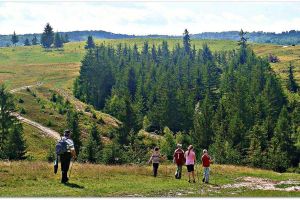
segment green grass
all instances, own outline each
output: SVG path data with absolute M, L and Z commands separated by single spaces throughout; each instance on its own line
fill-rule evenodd
M 270 197 L 273 196 L 300 196 L 300 192 L 271 191 L 251 190 L 246 188 L 230 189 L 218 189 L 214 187 L 233 182 L 236 177 L 245 176 L 242 172 L 246 172 L 250 176 L 254 176 L 263 172 L 274 180 L 280 180 L 282 176 L 296 180 L 300 180 L 300 174 L 280 174 L 273 172 L 242 167 L 213 165 L 212 172 L 217 171 L 211 174 L 211 184 L 207 185 L 201 184 L 191 184 L 187 182 L 186 169 L 183 170 L 184 174 L 182 180 L 176 180 L 174 177 L 175 166 L 167 164 L 160 165 L 159 170 L 159 174 L 157 178 L 151 176 L 152 172 L 150 166 L 138 166 L 134 165 L 118 166 L 112 166 L 85 164 L 75 163 L 72 168 L 72 172 L 69 186 L 60 184 L 60 174 L 54 175 L 52 163 L 42 162 L 11 162 L 10 163 L 0 162 L 0 177 L 2 181 L 0 183 L 0 197 L 53 197 L 57 196 L 72 197 L 122 197 L 131 195 L 164 197 L 169 196 L 244 196 Z
M 26 156 L 31 160 L 47 160 L 47 153 L 48 155 L 49 148 L 52 148 L 54 152 L 55 145 L 55 141 L 52 139 L 42 134 L 41 131 L 33 127 L 26 124 L 23 125 L 24 131 L 24 135 L 25 143 L 27 147 L 26 152 Z

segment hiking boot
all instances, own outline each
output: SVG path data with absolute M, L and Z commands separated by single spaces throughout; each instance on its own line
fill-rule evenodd
M 192 181 L 188 180 L 189 183 L 192 183 L 190 182 Z
M 205 182 L 205 178 L 204 179 L 203 177 L 202 182 Z
M 196 183 L 195 179 L 194 181 L 193 179 L 193 183 Z

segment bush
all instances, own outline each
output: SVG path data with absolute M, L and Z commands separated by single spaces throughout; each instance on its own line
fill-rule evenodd
M 54 149 L 52 147 L 52 145 L 51 145 L 47 154 L 47 158 L 46 156 L 48 162 L 53 162 L 54 161 L 56 157 Z
M 24 103 L 24 100 L 21 98 L 19 98 L 18 102 L 20 103 Z
M 22 109 L 21 107 L 20 114 L 26 114 L 26 111 L 23 107 Z
M 97 121 L 97 123 L 101 125 L 104 124 L 105 124 L 105 123 L 102 117 L 100 117 Z
M 105 164 L 122 164 L 127 162 L 126 157 L 126 152 L 121 150 L 120 146 L 116 141 L 112 141 L 114 142 L 105 146 L 102 152 L 102 162 Z
M 85 112 L 90 112 L 91 110 L 90 106 L 86 106 L 85 108 Z
M 30 88 L 28 86 L 26 89 L 27 92 L 31 92 Z
M 47 125 L 49 127 L 53 126 L 53 124 L 51 120 L 48 120 Z

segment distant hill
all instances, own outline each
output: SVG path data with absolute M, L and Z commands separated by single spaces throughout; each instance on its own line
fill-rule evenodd
M 142 36 L 138 35 L 133 35 L 114 33 L 101 30 L 93 30 L 89 31 L 85 30 L 83 31 L 59 32 L 64 35 L 67 34 L 70 41 L 82 41 L 86 40 L 89 35 L 91 35 L 97 39 L 117 39 L 140 38 L 181 38 L 181 35 L 158 35 L 158 34 Z M 252 32 L 248 33 L 248 37 L 250 42 L 261 43 L 269 43 L 283 45 L 295 45 L 300 44 L 300 31 L 290 30 L 292 31 L 281 32 L 283 33 L 265 32 L 261 31 L 257 32 Z M 206 32 L 195 34 L 191 34 L 191 39 L 210 39 L 233 40 L 239 40 L 239 31 L 225 31 L 223 32 Z M 27 38 L 31 41 L 35 34 L 39 40 L 42 33 L 36 33 L 34 34 L 27 34 L 19 35 L 19 41 L 18 46 L 22 46 L 26 38 Z M 11 35 L 0 35 L 0 47 L 7 46 L 11 45 Z

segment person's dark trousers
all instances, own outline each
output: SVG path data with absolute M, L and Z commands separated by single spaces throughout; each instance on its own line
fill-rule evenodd
M 69 169 L 71 158 L 71 153 L 69 152 L 67 152 L 65 153 L 61 155 L 60 154 L 61 165 L 62 177 L 61 181 L 62 183 L 66 183 L 68 180 L 67 174 Z
M 159 163 L 153 163 L 153 174 L 155 178 L 157 176 L 158 166 L 159 168 Z

